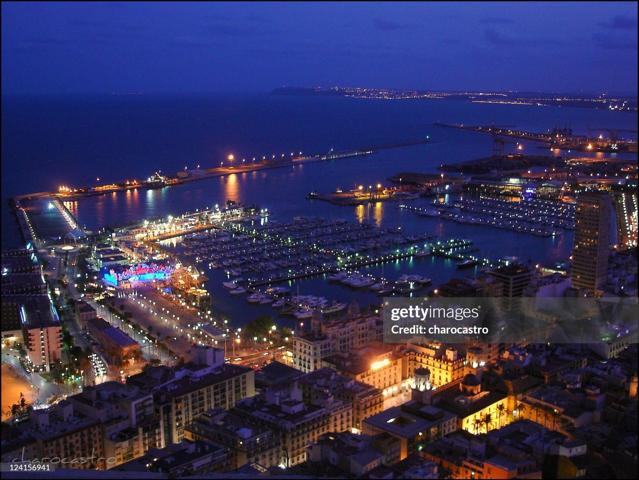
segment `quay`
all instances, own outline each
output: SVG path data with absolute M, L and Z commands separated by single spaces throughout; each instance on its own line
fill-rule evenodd
M 410 200 L 418 197 L 420 193 L 411 191 L 406 188 L 396 187 L 385 187 L 379 183 L 374 186 L 370 185 L 366 188 L 362 184 L 355 189 L 348 191 L 344 191 L 338 188 L 335 192 L 324 194 L 315 192 L 311 192 L 307 195 L 307 199 L 325 201 L 337 205 L 346 206 L 363 205 L 361 204 L 394 200 Z
M 100 195 L 115 192 L 140 189 L 142 190 L 162 188 L 226 175 L 271 169 L 291 167 L 300 164 L 351 158 L 371 155 L 377 151 L 427 143 L 428 139 L 376 146 L 372 148 L 364 148 L 346 151 L 336 151 L 330 148 L 329 152 L 304 156 L 301 151 L 297 156 L 293 152 L 288 155 L 282 154 L 279 158 L 275 155 L 258 157 L 235 159 L 234 155 L 230 155 L 218 166 L 206 169 L 199 168 L 180 171 L 171 176 L 164 175 L 160 172 L 156 172 L 145 180 L 135 179 L 106 184 L 81 187 L 74 187 L 66 185 L 59 186 L 57 192 L 39 192 L 16 196 L 15 200 L 51 197 L 68 200 Z

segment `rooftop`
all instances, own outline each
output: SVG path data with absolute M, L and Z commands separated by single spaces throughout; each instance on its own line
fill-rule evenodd
M 332 393 L 341 390 L 347 390 L 355 394 L 362 395 L 381 395 L 381 391 L 373 386 L 355 380 L 340 374 L 331 368 L 325 367 L 309 373 L 300 378 L 300 383 L 306 385 L 316 388 L 322 388 Z
M 453 419 L 455 415 L 439 408 L 419 403 L 420 402 L 410 401 L 400 406 L 390 408 L 379 413 L 364 420 L 365 423 L 399 437 L 411 439 L 446 421 Z
M 289 384 L 304 375 L 301 371 L 277 361 L 273 361 L 256 372 L 255 377 L 256 385 L 261 388 Z

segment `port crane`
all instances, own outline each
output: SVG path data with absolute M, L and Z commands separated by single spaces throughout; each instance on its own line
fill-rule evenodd
M 506 143 L 512 144 L 517 142 L 509 140 L 495 132 L 491 130 L 491 134 L 493 141 L 493 156 L 498 157 L 502 157 L 504 153 L 504 148 Z M 500 129 L 510 128 L 515 127 L 512 125 L 490 125 L 491 128 L 495 128 Z

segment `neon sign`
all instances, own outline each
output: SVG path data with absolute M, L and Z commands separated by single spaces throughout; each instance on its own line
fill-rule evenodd
M 108 285 L 117 286 L 123 283 L 145 283 L 152 282 L 157 280 L 161 281 L 169 279 L 173 271 L 171 266 L 152 263 L 150 264 L 138 264 L 119 271 L 112 268 L 104 272 L 102 276 L 103 281 Z

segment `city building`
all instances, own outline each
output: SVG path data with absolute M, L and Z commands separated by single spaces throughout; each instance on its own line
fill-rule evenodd
M 256 390 L 262 392 L 271 389 L 278 389 L 283 388 L 288 389 L 290 385 L 297 381 L 304 376 L 304 373 L 299 370 L 277 361 L 273 361 L 255 372 L 255 382 Z
M 293 338 L 293 366 L 304 372 L 310 372 L 317 369 L 322 368 L 322 359 L 333 354 L 344 352 L 363 347 L 370 343 L 381 340 L 383 335 L 381 319 L 376 315 L 369 315 L 347 314 L 347 316 L 329 320 L 325 319 L 311 322 L 312 327 L 310 331 L 297 332 Z
M 195 361 L 173 369 L 165 366 L 147 368 L 144 372 L 128 378 L 126 383 L 137 386 L 143 390 L 153 391 L 155 409 L 159 417 L 161 436 L 160 447 L 183 441 L 185 428 L 198 416 L 214 408 L 230 409 L 241 400 L 255 395 L 254 373 L 251 368 L 230 364 L 225 364 L 222 350 L 211 348 L 196 349 Z
M 617 245 L 621 248 L 631 248 L 637 246 L 638 230 L 638 198 L 636 185 L 618 185 L 612 187 L 613 202 L 614 206 L 617 230 Z
M 20 303 L 7 301 L 3 299 L 1 306 L 0 324 L 2 340 L 3 344 L 14 345 L 23 341 L 22 326 L 20 311 Z
M 118 466 L 114 470 L 123 473 L 122 478 L 127 478 L 127 473 L 138 473 L 144 479 L 143 473 L 151 472 L 161 474 L 166 478 L 178 478 L 193 475 L 200 475 L 227 470 L 228 466 L 227 454 L 224 447 L 208 442 L 199 440 L 195 441 L 184 440 L 179 443 L 162 448 L 155 448 L 150 450 L 144 456 Z
M 52 463 L 65 466 L 65 468 L 91 470 L 108 468 L 107 461 L 104 452 L 102 425 L 99 419 L 88 417 L 74 410 L 73 404 L 67 399 L 45 409 L 35 409 L 31 411 L 28 420 L 13 425 L 7 429 L 11 434 L 2 440 L 2 461 L 6 462 L 50 458 Z
M 149 449 L 157 447 L 160 441 L 160 431 L 158 418 L 154 411 L 153 394 L 148 391 L 142 391 L 136 387 L 112 381 L 86 388 L 81 393 L 68 397 L 68 401 L 73 405 L 74 411 L 81 413 L 85 417 L 94 419 L 99 421 L 102 427 L 104 456 L 110 460 L 106 467 L 111 468 L 139 457 L 146 453 Z
M 41 273 L 42 270 L 34 251 L 29 249 L 12 249 L 8 250 L 3 250 L 0 254 L 0 267 L 3 277 L 20 273 Z
M 88 303 L 82 300 L 78 300 L 75 304 L 75 308 L 76 318 L 81 328 L 86 329 L 89 321 L 93 319 L 97 318 L 97 313 L 95 309 Z
M 381 390 L 384 396 L 394 396 L 401 392 L 405 375 L 405 357 L 395 350 L 393 346 L 376 343 L 362 348 L 351 350 L 347 353 L 340 353 L 329 356 L 323 359 L 323 365 L 332 369 L 343 375 Z
M 250 464 L 257 464 L 266 469 L 280 464 L 282 451 L 281 439 L 278 433 L 263 425 L 247 422 L 246 416 L 238 414 L 235 410 L 213 409 L 199 416 L 185 428 L 185 438 L 189 440 L 205 440 L 225 447 L 228 452 L 229 469 L 234 470 Z
M 353 425 L 352 406 L 331 397 L 320 398 L 315 404 L 307 404 L 302 401 L 302 393 L 294 384 L 287 393 L 280 391 L 269 391 L 265 394 L 246 399 L 238 404 L 234 410 L 246 418 L 248 423 L 262 426 L 275 432 L 279 435 L 282 452 L 278 465 L 286 468 L 305 462 L 307 457 L 306 448 L 323 434 L 331 432 L 350 431 Z
M 534 272 L 529 266 L 516 262 L 509 262 L 505 264 L 492 269 L 488 271 L 488 275 L 493 277 L 501 283 L 502 289 L 500 297 L 502 297 L 501 304 L 503 309 L 508 312 L 521 310 L 521 299 L 526 289 L 532 281 Z
M 509 423 L 511 418 L 508 408 L 508 396 L 505 392 L 483 388 L 481 378 L 476 374 L 469 373 L 459 382 L 435 391 L 432 396 L 432 404 L 455 415 L 458 422 L 458 428 L 474 434 L 484 433 Z
M 134 362 L 141 357 L 141 349 L 139 344 L 118 328 L 111 325 L 100 317 L 90 318 L 86 323 L 88 332 L 93 339 L 98 342 L 109 363 L 115 365 L 123 365 L 130 362 Z
M 49 300 L 47 285 L 42 272 L 42 268 L 34 252 L 26 249 L 4 250 L 0 257 L 1 268 L 2 314 L 0 321 L 3 342 L 11 344 L 24 344 L 29 354 L 29 360 L 37 370 L 49 370 L 49 364 L 59 359 L 59 353 L 56 345 L 54 332 L 57 322 L 57 313 L 54 308 L 48 309 Z M 30 324 L 25 323 L 27 311 Z M 44 345 L 39 341 L 41 332 Z M 40 325 L 44 327 L 42 331 L 38 329 Z
M 350 475 L 360 478 L 366 476 L 373 470 L 382 465 L 389 465 L 395 463 L 399 460 L 399 442 L 383 435 L 375 437 L 368 435 L 359 435 L 348 432 L 330 432 L 319 437 L 308 449 L 308 464 L 315 464 L 317 469 L 324 471 L 327 465 L 333 467 L 343 475 Z
M 298 382 L 303 394 L 303 398 L 306 403 L 314 403 L 319 396 L 331 394 L 337 399 L 353 406 L 353 429 L 361 430 L 363 420 L 382 411 L 384 402 L 384 397 L 381 390 L 373 386 L 340 374 L 329 368 L 321 368 L 300 378 Z
M 532 448 L 528 441 L 536 441 L 538 438 L 528 438 L 525 431 L 516 432 L 512 430 L 504 431 L 504 436 L 494 436 L 490 440 L 484 436 L 478 437 L 463 431 L 455 432 L 432 443 L 425 446 L 422 452 L 424 457 L 436 463 L 442 471 L 447 472 L 447 478 L 460 479 L 491 479 L 542 478 L 542 472 L 544 461 L 544 455 L 543 450 L 537 458 L 532 454 Z
M 458 426 L 457 417 L 453 414 L 431 405 L 426 405 L 416 400 L 412 400 L 399 406 L 387 409 L 378 414 L 363 420 L 363 433 L 370 435 L 385 433 L 400 441 L 400 459 L 404 460 L 407 456 L 421 451 L 423 445 L 457 430 Z
M 605 396 L 597 386 L 589 385 L 578 388 L 567 388 L 557 385 L 545 385 L 526 393 L 521 399 L 513 412 L 516 417 L 533 421 L 551 430 L 562 432 L 567 432 L 576 428 L 586 426 L 598 420 L 605 405 Z
M 503 291 L 503 287 L 500 281 L 494 276 L 483 275 L 476 278 L 462 278 L 460 279 L 454 278 L 443 284 L 437 288 L 437 295 L 444 297 L 500 297 Z
M 420 345 L 408 343 L 404 351 L 408 367 L 408 378 L 414 378 L 416 370 L 423 368 L 427 369 L 430 373 L 429 381 L 432 386 L 439 387 L 462 378 L 465 372 L 465 359 L 454 347 L 445 345 L 438 343 L 432 343 L 425 345 Z
M 597 293 L 606 282 L 608 263 L 608 257 L 610 252 L 611 202 L 609 194 L 602 192 L 585 192 L 578 196 L 576 209 L 574 242 L 572 260 L 571 280 L 574 287 L 585 290 L 591 294 Z
M 25 347 L 30 368 L 36 371 L 50 371 L 51 365 L 61 361 L 62 345 L 62 332 L 58 314 L 48 295 L 28 295 L 25 300 L 21 301 L 20 312 Z

